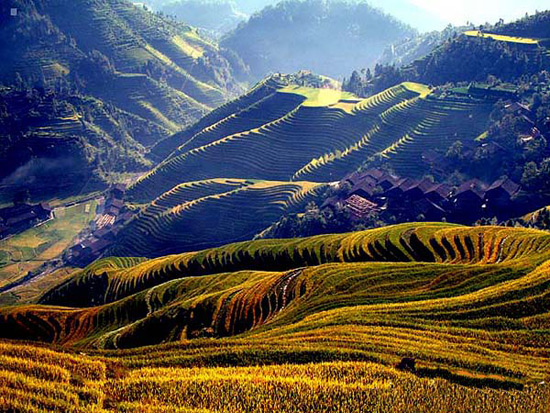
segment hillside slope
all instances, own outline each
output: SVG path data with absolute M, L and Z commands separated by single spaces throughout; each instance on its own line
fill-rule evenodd
M 230 179 L 212 179 L 201 181 L 184 183 L 176 186 L 148 204 L 133 220 L 124 227 L 118 235 L 116 244 L 108 253 L 109 255 L 154 257 L 174 253 L 222 245 L 227 243 L 251 239 L 285 214 L 301 212 L 305 206 L 326 188 L 325 184 L 305 182 L 285 182 Z
M 444 224 L 409 224 L 362 232 L 291 240 L 252 241 L 199 252 L 164 257 L 153 260 L 112 258 L 98 261 L 46 294 L 37 305 L 0 309 L 0 334 L 3 338 L 34 340 L 71 346 L 118 348 L 161 345 L 132 351 L 100 353 L 107 357 L 116 357 L 133 367 L 170 366 L 176 363 L 181 367 L 349 360 L 394 363 L 402 357 L 414 357 L 419 365 L 445 377 L 472 383 L 518 388 L 526 384 L 547 379 L 550 360 L 548 302 L 550 282 L 548 268 L 550 238 L 546 232 L 500 227 L 466 227 Z
M 10 0 L 0 5 L 0 75 L 2 82 L 0 129 L 2 137 L 0 184 L 6 188 L 0 195 L 17 190 L 31 174 L 25 170 L 33 167 L 28 162 L 56 162 L 66 153 L 86 152 L 77 156 L 70 167 L 86 177 L 112 172 L 143 171 L 148 165 L 143 156 L 146 147 L 191 124 L 241 90 L 234 78 L 232 66 L 217 46 L 202 38 L 195 29 L 162 18 L 133 5 L 127 0 L 104 0 L 63 2 L 55 0 Z M 68 145 L 72 149 L 49 153 L 43 150 L 42 138 Z M 58 171 L 54 178 L 71 185 L 87 179 L 64 176 Z M 41 183 L 47 184 L 52 177 L 42 178 L 37 174 Z M 15 16 L 10 15 L 12 9 L 17 11 Z M 130 156 L 135 162 L 125 162 Z
M 273 180 L 279 181 L 300 180 L 320 182 L 336 181 L 374 156 L 384 159 L 400 174 L 407 176 L 421 176 L 426 166 L 417 160 L 424 150 L 444 150 L 457 140 L 472 141 L 484 131 L 493 103 L 489 101 L 433 96 L 428 87 L 420 84 L 404 83 L 365 100 L 334 90 L 289 85 L 281 88 L 264 99 L 247 102 L 248 107 L 232 114 L 193 135 L 187 134 L 180 147 L 175 148 L 176 141 L 172 142 L 173 153 L 130 188 L 129 195 L 137 202 L 149 201 L 182 182 L 224 177 L 231 178 Z

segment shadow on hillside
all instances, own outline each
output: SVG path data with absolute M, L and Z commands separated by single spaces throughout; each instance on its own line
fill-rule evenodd
M 440 368 L 419 368 L 412 372 L 420 378 L 441 378 L 463 386 L 483 388 L 487 387 L 495 389 L 508 390 L 523 390 L 523 384 L 513 381 L 501 380 L 487 377 L 485 378 L 465 376 L 453 373 L 448 370 Z

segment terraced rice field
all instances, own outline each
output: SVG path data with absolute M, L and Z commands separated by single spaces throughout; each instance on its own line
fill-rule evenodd
M 524 45 L 539 46 L 539 40 L 537 39 L 511 36 L 495 34 L 481 32 L 477 30 L 472 30 L 464 32 L 465 35 L 471 37 L 479 37 L 493 39 L 493 40 Z
M 405 83 L 363 101 L 334 90 L 317 89 L 292 86 L 281 87 L 274 93 L 241 111 L 221 119 L 191 136 L 158 166 L 139 180 L 130 190 L 130 195 L 137 203 L 150 201 L 182 182 L 193 181 L 223 177 L 280 181 L 303 181 L 326 182 L 339 180 L 342 176 L 359 167 L 372 156 L 378 155 L 386 159 L 400 173 L 407 175 L 421 175 L 427 166 L 418 161 L 418 156 L 427 149 L 444 149 L 457 140 L 473 140 L 486 130 L 486 124 L 492 106 L 490 102 L 467 100 L 439 99 L 432 96 L 425 85 Z M 271 114 L 260 118 L 255 115 L 258 111 Z
M 109 255 L 132 256 L 157 256 L 184 251 L 200 247 L 204 248 L 252 238 L 285 214 L 300 211 L 312 199 L 324 189 L 326 185 L 304 182 L 281 182 L 232 179 L 213 179 L 181 184 L 166 192 L 146 206 L 134 220 L 128 224 L 118 236 L 117 243 Z
M 548 401 L 549 393 L 547 386 L 531 386 L 522 391 L 507 391 L 466 387 L 438 378 L 422 378 L 384 366 L 368 362 L 327 362 L 314 364 L 238 367 L 198 367 L 194 368 L 170 367 L 131 367 L 131 356 L 118 356 L 71 354 L 36 346 L 0 343 L 0 379 L 3 385 L 0 389 L 0 409 L 7 411 L 54 411 L 99 412 L 118 411 L 133 412 L 202 411 L 233 412 L 270 410 L 284 412 L 326 411 L 335 409 L 342 412 L 369 411 L 386 411 L 405 412 L 414 409 L 421 411 L 502 411 L 503 406 L 519 412 L 536 411 Z
M 313 407 L 343 411 L 374 410 L 391 411 L 431 410 L 446 411 L 538 411 L 550 401 L 550 322 L 549 234 L 540 231 L 497 227 L 469 227 L 430 223 L 402 225 L 357 233 L 319 236 L 306 239 L 253 241 L 197 252 L 150 259 L 113 258 L 98 261 L 45 294 L 38 304 L 0 309 L 0 335 L 5 339 L 37 340 L 63 347 L 39 347 L 6 342 L 0 345 L 0 376 L 5 384 L 0 392 L 0 407 L 44 404 L 60 411 L 70 402 L 78 409 L 108 409 L 129 411 L 191 409 L 250 411 L 261 407 L 284 411 L 310 411 Z M 416 358 L 415 374 L 396 371 L 392 366 L 404 357 Z

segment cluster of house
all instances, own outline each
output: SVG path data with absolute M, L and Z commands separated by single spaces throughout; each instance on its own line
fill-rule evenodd
M 80 266 L 86 265 L 101 256 L 105 250 L 113 244 L 120 229 L 134 214 L 124 207 L 124 196 L 126 189 L 125 184 L 117 184 L 108 191 L 107 197 L 100 200 L 98 205 L 97 215 L 90 228 L 90 233 L 67 251 L 64 258 L 67 263 Z
M 497 217 L 508 218 L 507 214 L 511 209 L 514 197 L 520 192 L 520 186 L 508 178 L 502 178 L 488 185 L 476 179 L 469 180 L 456 188 L 446 184 L 437 184 L 428 179 L 419 180 L 408 178 L 400 178 L 380 170 L 373 169 L 363 172 L 358 172 L 348 175 L 340 182 L 340 186 L 345 185 L 352 188 L 344 195 L 339 195 L 329 198 L 323 203 L 322 208 L 346 208 L 354 219 L 363 219 L 373 212 L 380 213 L 386 213 L 394 217 L 399 221 L 441 221 L 445 219 L 460 223 L 471 223 L 483 217 Z
M 33 205 L 25 203 L 17 203 L 10 207 L 0 209 L 0 239 L 23 231 L 51 218 L 52 216 L 52 208 L 46 203 L 42 203 Z

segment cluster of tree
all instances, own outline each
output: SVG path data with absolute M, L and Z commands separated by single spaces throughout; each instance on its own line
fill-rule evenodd
M 521 37 L 525 37 L 541 39 L 550 39 L 550 11 L 544 11 L 538 12 L 531 16 L 527 15 L 523 18 L 514 22 L 507 24 L 503 24 L 502 21 L 498 23 L 493 27 L 486 27 L 485 30 L 489 30 L 496 33 Z
M 298 214 L 286 215 L 261 234 L 261 238 L 289 238 L 306 237 L 330 233 L 341 233 L 357 231 L 384 226 L 385 224 L 380 218 L 379 213 L 373 212 L 361 219 L 353 219 L 347 209 L 341 206 L 334 209 L 328 208 L 321 210 L 315 202 L 311 202 L 307 206 L 303 214 Z

